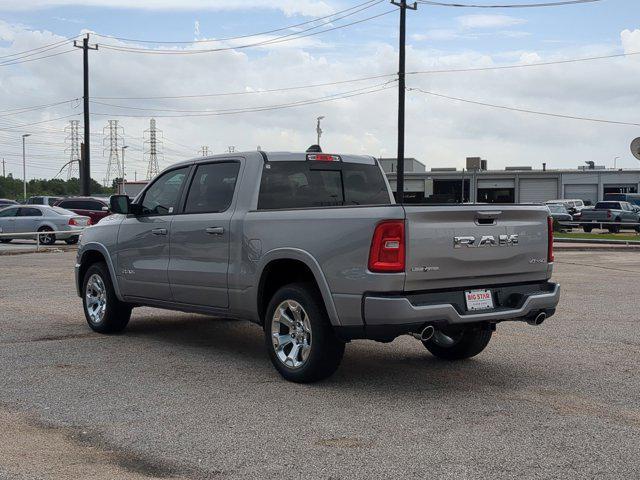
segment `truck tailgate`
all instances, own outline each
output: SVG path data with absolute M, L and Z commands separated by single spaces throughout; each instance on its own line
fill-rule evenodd
M 405 291 L 413 291 L 534 281 L 544 280 L 550 276 L 552 266 L 547 263 L 548 237 L 548 210 L 543 206 L 495 205 L 415 206 L 405 205 L 407 238 Z

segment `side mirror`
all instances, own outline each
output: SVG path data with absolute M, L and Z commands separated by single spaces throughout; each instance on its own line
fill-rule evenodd
M 129 214 L 131 210 L 131 202 L 130 198 L 126 195 L 112 195 L 109 200 L 110 204 L 109 210 L 114 213 L 123 214 Z
M 107 212 L 109 211 L 109 207 L 105 206 L 104 205 L 101 209 L 101 211 Z

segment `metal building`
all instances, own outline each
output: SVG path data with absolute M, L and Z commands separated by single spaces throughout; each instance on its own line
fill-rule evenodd
M 405 202 L 410 203 L 446 203 L 461 202 L 506 203 L 539 203 L 555 199 L 581 199 L 592 204 L 603 199 L 606 193 L 638 193 L 640 186 L 640 170 L 606 169 L 602 167 L 555 170 L 535 170 L 530 167 L 509 167 L 504 170 L 486 170 L 486 161 L 482 160 L 483 164 L 474 163 L 481 159 L 475 159 L 467 164 L 480 167 L 463 171 L 452 168 L 434 168 L 429 171 L 414 165 L 405 174 Z M 395 192 L 396 174 L 386 165 L 393 164 L 393 159 L 384 159 L 386 163 L 381 163 L 386 173 Z

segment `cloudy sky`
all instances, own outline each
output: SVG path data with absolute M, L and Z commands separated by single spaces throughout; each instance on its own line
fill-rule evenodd
M 236 150 L 302 150 L 315 141 L 315 118 L 323 114 L 323 150 L 393 156 L 396 148 L 397 86 L 392 75 L 397 69 L 397 13 L 388 2 L 349 0 L 246 0 L 242 2 L 207 0 L 1 0 L 0 5 L 0 156 L 6 159 L 7 171 L 21 178 L 21 133 L 31 133 L 27 141 L 27 177 L 52 177 L 69 158 L 64 129 L 72 119 L 82 120 L 82 53 L 63 40 L 88 32 L 100 50 L 91 52 L 92 138 L 93 178 L 104 179 L 107 161 L 103 153 L 103 130 L 109 118 L 120 120 L 127 146 L 127 178 L 145 177 L 145 132 L 153 115 L 163 136 L 161 167 L 196 154 L 204 144 L 215 154 L 235 145 Z M 598 3 L 550 8 L 506 9 L 467 9 L 420 5 L 417 12 L 408 12 L 408 71 L 423 73 L 408 75 L 406 151 L 430 167 L 463 166 L 467 155 L 488 158 L 490 168 L 526 165 L 571 168 L 590 160 L 605 165 L 631 168 L 640 166 L 629 153 L 629 142 L 640 133 L 638 126 L 581 121 L 511 111 L 456 100 L 452 98 L 535 111 L 640 124 L 640 55 L 523 68 L 433 73 L 439 71 L 531 64 L 640 52 L 640 2 L 632 0 L 604 0 Z

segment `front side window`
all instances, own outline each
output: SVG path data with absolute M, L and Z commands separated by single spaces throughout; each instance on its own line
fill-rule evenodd
M 379 168 L 375 165 L 348 163 L 334 164 L 325 166 L 306 161 L 287 161 L 285 162 L 273 162 L 264 166 L 258 203 L 258 209 L 276 209 L 322 207 L 353 205 L 385 205 L 391 203 L 387 188 Z
M 0 218 L 6 218 L 13 217 L 17 216 L 18 208 L 6 208 L 1 210 L 0 211 Z
M 181 190 L 185 180 L 188 171 L 188 167 L 185 167 L 167 172 L 158 178 L 149 188 L 145 193 L 141 203 L 142 215 L 163 215 L 172 214 L 177 211 L 177 207 Z
M 185 208 L 185 213 L 205 213 L 222 212 L 228 209 L 232 201 L 238 174 L 240 164 L 236 162 L 221 162 L 219 163 L 203 164 L 198 166 L 190 186 Z

